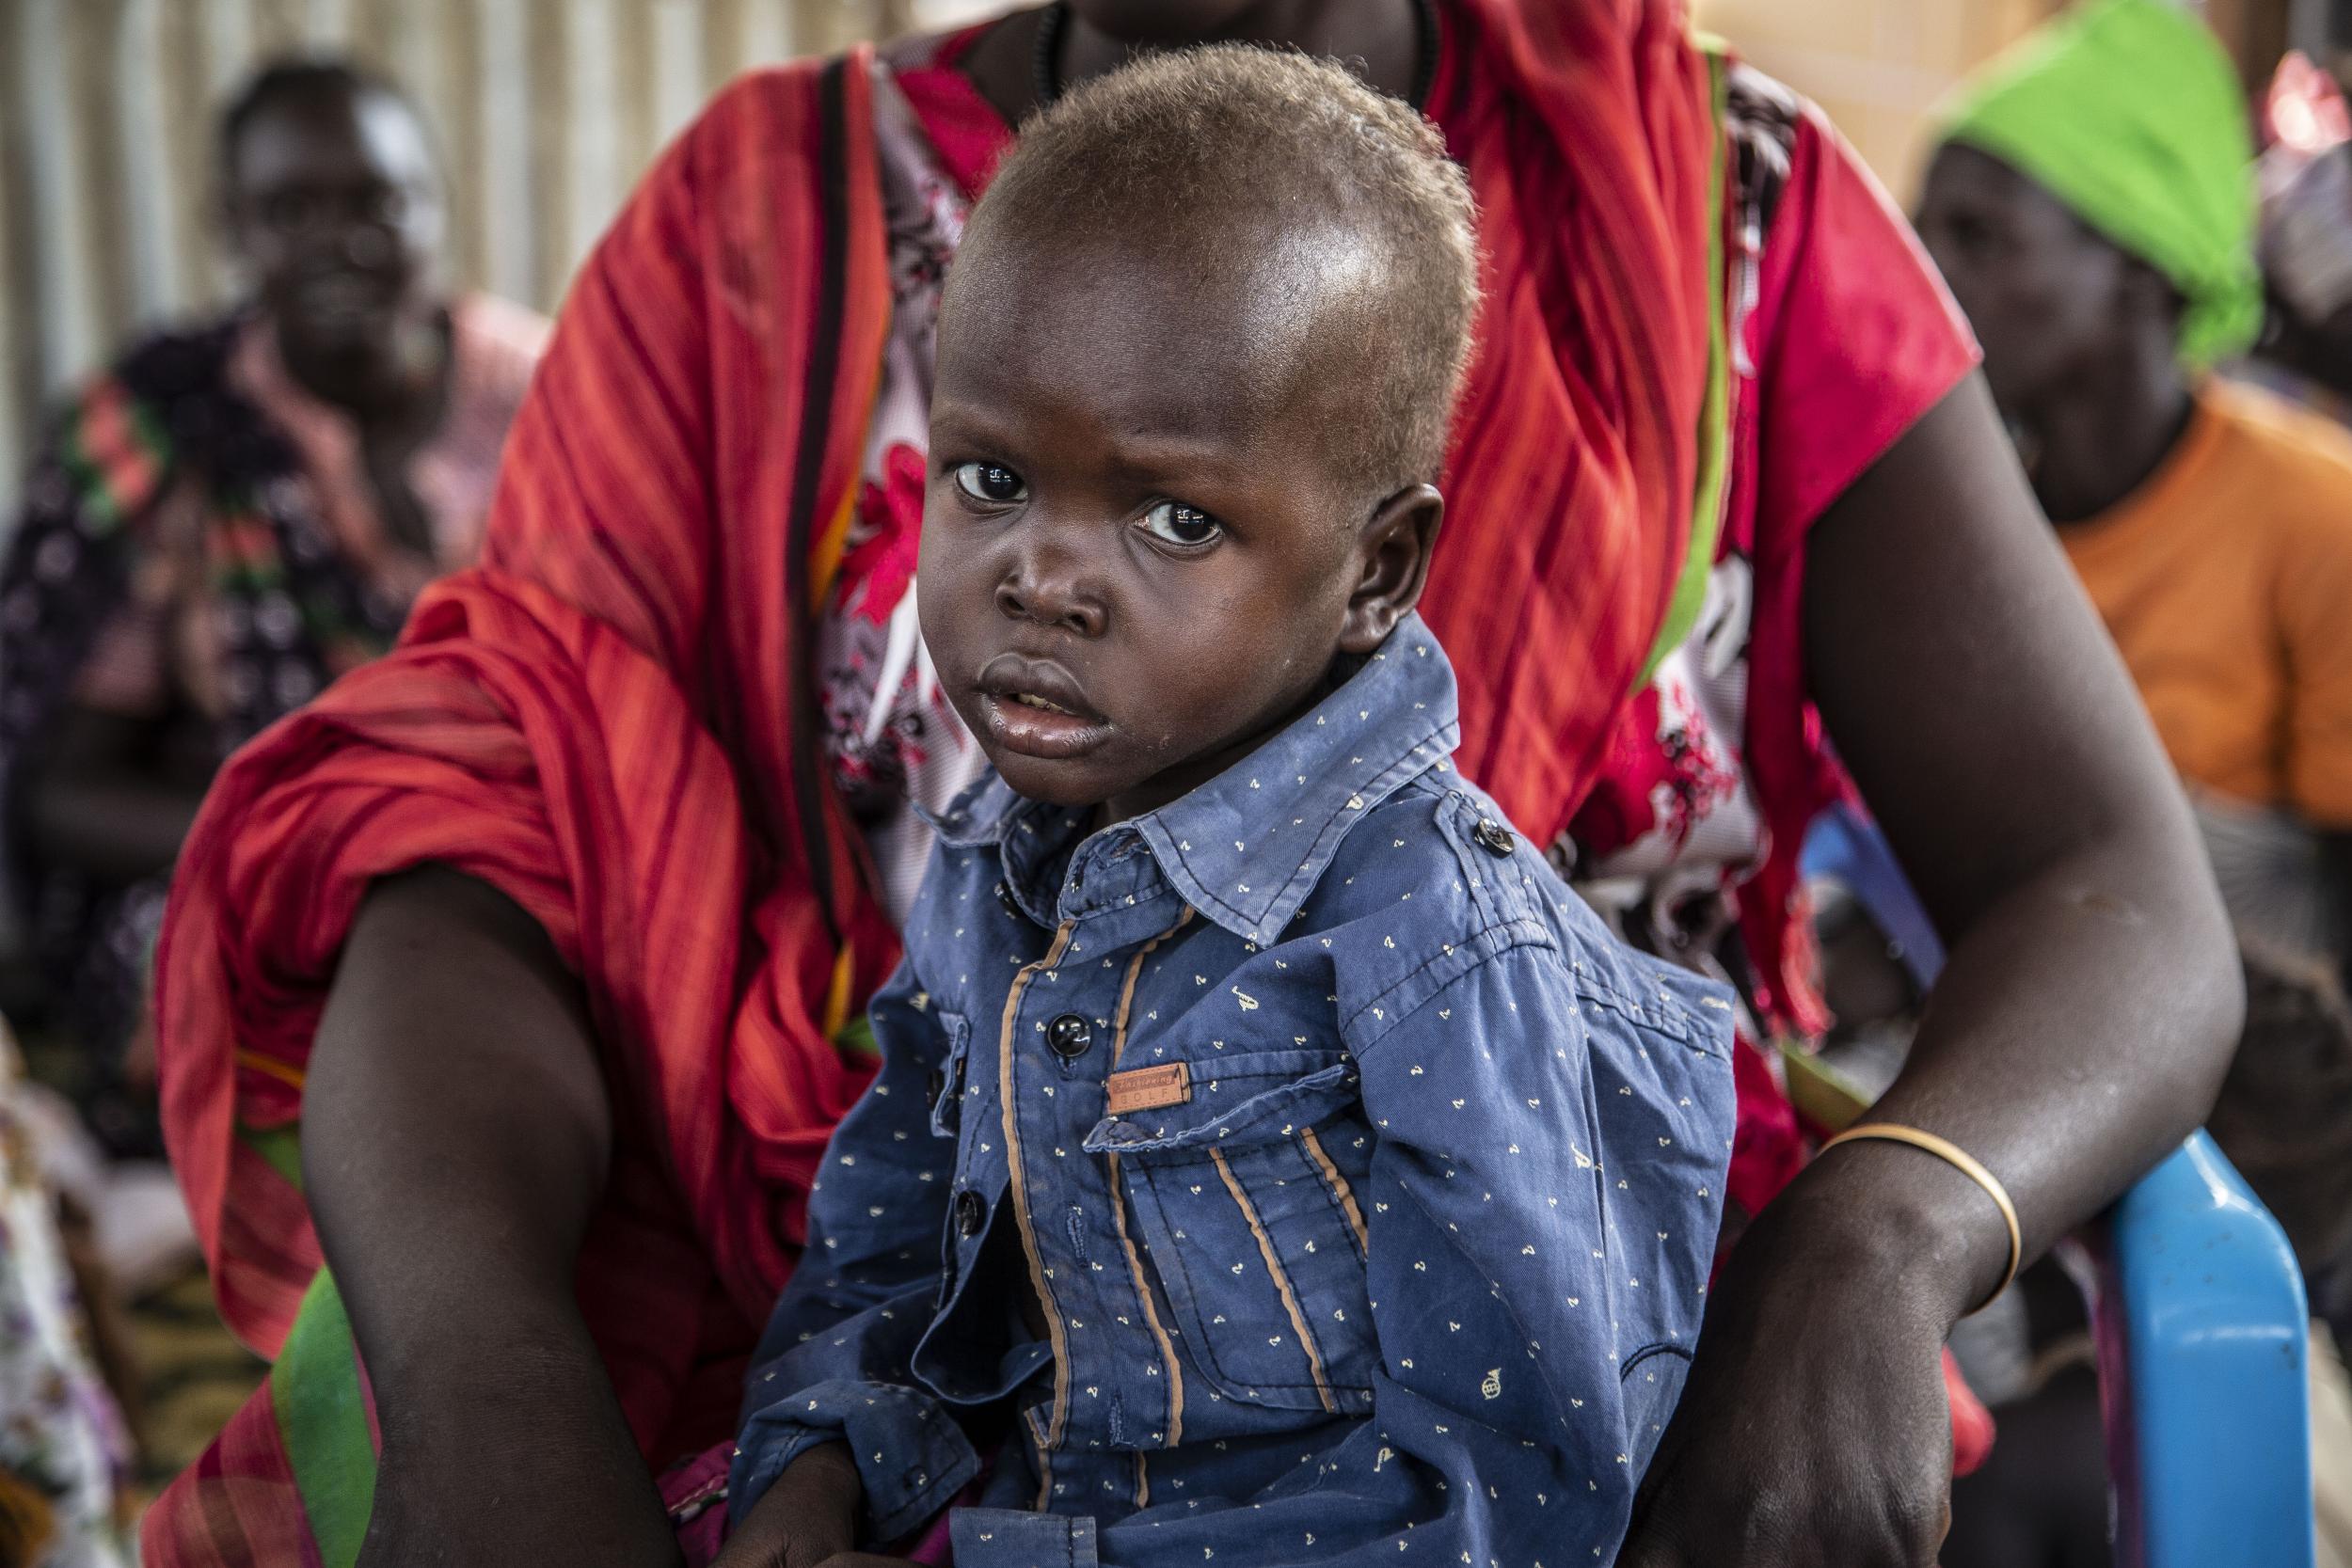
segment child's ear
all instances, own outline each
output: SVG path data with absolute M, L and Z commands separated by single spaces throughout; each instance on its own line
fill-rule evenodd
M 1430 557 L 1444 513 L 1444 499 L 1435 486 L 1420 483 L 1398 492 L 1382 502 L 1363 528 L 1359 541 L 1361 576 L 1350 599 L 1339 643 L 1339 651 L 1355 656 L 1366 656 L 1379 648 L 1401 620 L 1414 610 L 1424 589 Z

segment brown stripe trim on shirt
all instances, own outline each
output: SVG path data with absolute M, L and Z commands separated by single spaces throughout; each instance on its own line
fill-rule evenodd
M 1366 1225 L 1351 1188 L 1323 1148 L 1313 1130 L 1310 1128 L 1301 1130 L 1300 1137 L 1305 1148 L 1341 1208 L 1356 1239 L 1359 1253 L 1368 1257 L 1368 1233 Z
M 1054 1398 L 1043 1447 L 1056 1448 L 1061 1441 L 1067 1416 L 1069 1383 L 1067 1338 L 1062 1319 L 1044 1271 L 1034 1230 L 1024 1175 L 1016 1099 L 1014 1028 L 1023 996 L 1035 975 L 1057 965 L 1071 941 L 1074 925 L 1066 921 L 1059 927 L 1044 958 L 1021 969 L 1009 992 L 1000 1025 L 1000 1066 L 999 1091 L 1010 1194 L 1034 1291 L 1047 1321 L 1049 1342 L 1054 1359 Z
M 1169 1337 L 1157 1311 L 1153 1290 L 1128 1225 L 1120 1160 L 1115 1152 L 1107 1160 L 1115 1229 L 1128 1263 L 1146 1324 L 1160 1353 L 1168 1381 L 1168 1413 L 1165 1442 L 1171 1449 L 1182 1440 L 1184 1394 L 1181 1367 Z M 1115 1069 L 1123 1052 L 1136 984 L 1144 959 L 1160 944 L 1180 932 L 1195 912 L 1187 907 L 1169 928 L 1144 942 L 1128 963 L 1115 1017 L 1111 1065 Z M 1138 1449 L 1138 1509 L 1144 1506 L 1148 1487 Z
M 1212 1149 L 1211 1158 L 1227 1188 L 1247 1221 L 1306 1355 L 1317 1395 L 1327 1412 L 1336 1414 L 1338 1408 L 1327 1383 L 1323 1363 L 1293 1288 L 1255 1209 L 1232 1172 L 1221 1149 Z
M 1181 931 L 1193 917 L 1194 911 L 1187 906 L 1170 927 L 1145 942 L 1131 959 L 1124 976 L 1116 1014 L 1111 1065 L 1116 1069 L 1122 1055 L 1128 1030 L 1130 1014 L 1141 967 L 1148 957 L 1162 943 Z

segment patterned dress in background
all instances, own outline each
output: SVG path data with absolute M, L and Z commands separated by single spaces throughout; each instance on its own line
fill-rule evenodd
M 83 1326 L 82 1308 L 57 1224 L 56 1196 L 42 1178 L 34 1123 L 20 1102 L 22 1062 L 5 1022 L 0 1022 L 0 1560 L 31 1568 L 121 1568 L 131 1562 L 128 1501 L 123 1488 L 132 1449 L 120 1416 L 97 1370 Z
M 151 723 L 162 737 L 159 767 L 200 784 L 238 746 L 391 643 L 414 597 L 431 578 L 469 563 L 477 552 L 501 447 L 546 333 L 539 317 L 500 301 L 471 296 L 452 307 L 453 373 L 443 424 L 409 462 L 407 476 L 432 530 L 429 557 L 397 542 L 379 515 L 354 424 L 295 385 L 261 318 L 240 314 L 197 329 L 162 332 L 138 344 L 79 396 L 33 467 L 0 584 L 0 802 L 10 814 L 4 863 L 44 973 L 68 977 L 66 1026 L 100 1051 L 117 1050 L 135 1026 L 167 879 L 107 887 L 44 858 L 20 829 L 24 791 L 66 709 L 74 707 Z

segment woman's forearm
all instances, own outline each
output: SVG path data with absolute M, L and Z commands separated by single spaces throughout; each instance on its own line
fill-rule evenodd
M 430 1542 L 438 1560 L 661 1563 L 674 1552 L 658 1497 L 572 1295 L 580 1239 L 604 1186 L 612 1117 L 580 990 L 535 922 L 490 887 L 430 868 L 378 885 L 358 916 L 318 1032 L 306 1087 L 302 1138 L 307 1196 L 371 1377 L 384 1442 L 367 1561 L 395 1563 Z
M 30 771 L 25 789 L 24 823 L 43 863 L 72 868 L 103 882 L 130 883 L 168 871 L 175 863 L 204 795 L 202 785 L 167 777 L 138 762 L 144 728 L 140 721 L 76 709 L 67 711 L 42 746 L 46 755 Z
M 2161 845 L 2122 832 L 2111 842 L 2093 842 L 2017 884 L 1967 924 L 1938 983 L 1902 1073 L 1871 1113 L 1871 1119 L 1908 1123 L 1951 1138 L 1994 1172 L 2015 1201 L 2028 1259 L 2106 1204 L 2203 1119 L 2225 1069 L 2241 1004 L 2230 937 L 2199 870 Z M 1982 1303 L 2008 1268 L 2008 1233 L 1995 1206 L 1965 1177 L 1935 1158 L 1897 1144 L 1843 1144 L 1805 1172 L 1794 1195 L 1814 1212 L 1837 1212 L 1847 1244 L 1908 1259 L 1957 1317 Z
M 2243 1001 L 2232 938 L 2185 805 L 2122 669 L 2033 502 L 1979 384 L 1967 383 L 1914 429 L 1815 526 L 1804 590 L 1809 673 L 1833 736 L 1951 948 L 1905 1070 L 1873 1116 L 1915 1124 L 1959 1142 L 2000 1178 L 2017 1205 L 2028 1257 L 2105 1204 L 2203 1118 L 2233 1051 Z M 1841 1145 L 1790 1192 L 1821 1213 L 1854 1210 L 1859 1231 L 1876 1224 L 1929 1250 L 1961 1310 L 1975 1305 L 2007 1266 L 2007 1228 L 1975 1184 L 1935 1158 L 1898 1145 Z

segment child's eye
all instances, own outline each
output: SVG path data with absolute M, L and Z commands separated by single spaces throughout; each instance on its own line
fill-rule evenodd
M 1223 526 L 1214 516 L 1197 508 L 1172 500 L 1159 502 L 1144 514 L 1140 521 L 1146 531 L 1163 542 L 1182 547 L 1195 547 L 1212 543 L 1223 534 Z
M 1007 504 L 1025 499 L 1025 486 L 1017 473 L 1002 465 L 985 462 L 969 462 L 959 465 L 953 471 L 954 482 L 960 490 L 971 499 L 992 504 Z

